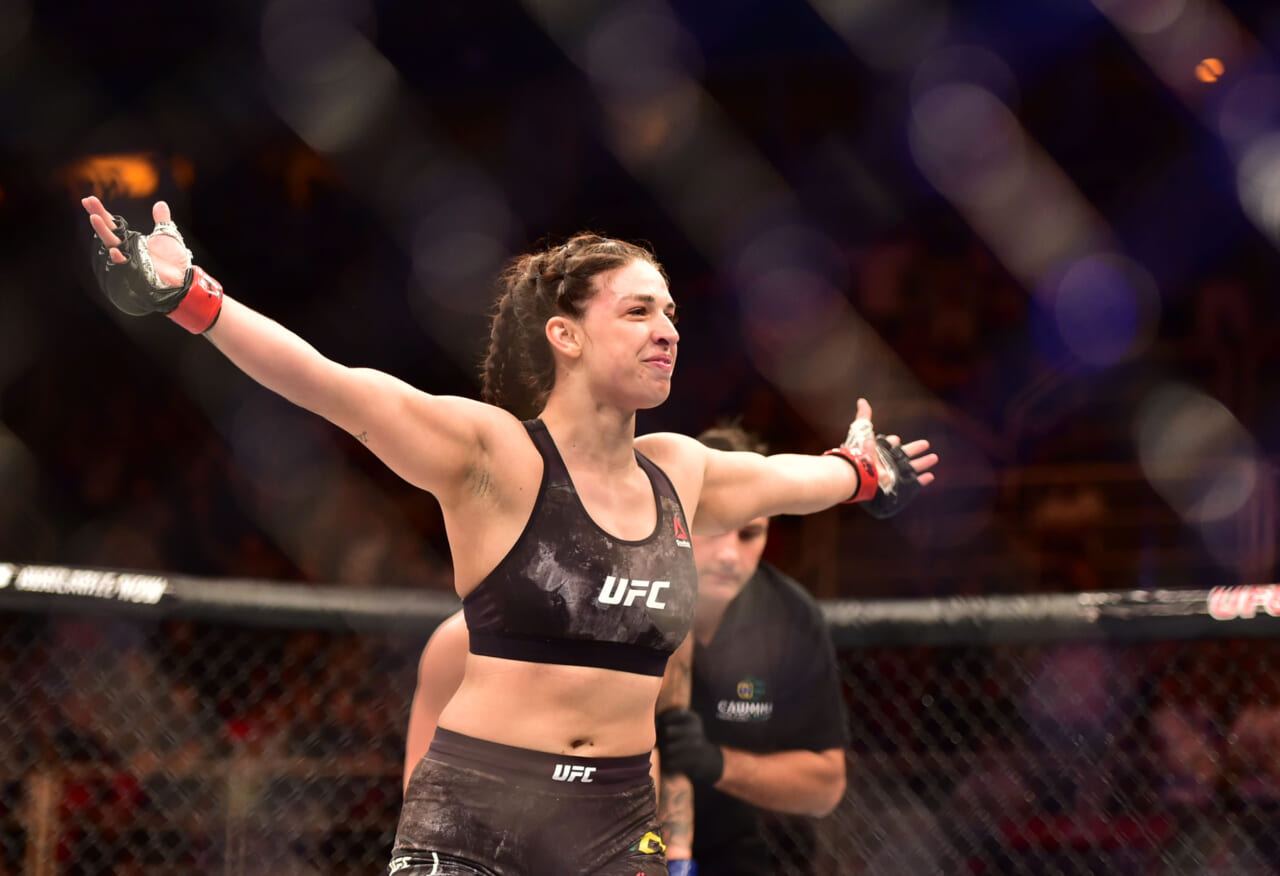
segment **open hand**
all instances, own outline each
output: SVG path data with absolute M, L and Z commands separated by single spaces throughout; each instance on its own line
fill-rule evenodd
M 191 256 L 172 222 L 170 210 L 166 202 L 157 200 L 152 209 L 152 215 L 157 229 L 147 236 L 147 246 L 160 288 L 182 286 L 187 269 L 191 266 Z M 119 248 L 122 240 L 115 232 L 117 228 L 114 218 L 95 195 L 82 199 L 82 205 L 88 214 L 91 227 L 108 250 L 112 263 L 122 264 L 128 259 Z

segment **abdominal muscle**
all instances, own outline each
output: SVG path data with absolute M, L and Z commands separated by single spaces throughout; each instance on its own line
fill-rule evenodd
M 661 678 L 600 668 L 536 663 L 468 654 L 463 681 L 439 717 L 438 726 L 472 737 L 531 750 L 584 757 L 626 756 L 650 752 L 655 742 L 653 715 Z

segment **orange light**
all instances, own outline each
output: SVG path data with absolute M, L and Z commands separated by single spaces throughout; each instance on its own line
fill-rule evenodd
M 1207 83 L 1211 83 L 1217 81 L 1223 74 L 1225 69 L 1223 64 L 1219 59 L 1210 57 L 1203 60 L 1197 65 L 1195 72 L 1196 77 L 1201 81 Z
M 159 183 L 159 174 L 154 157 L 145 153 L 128 153 L 111 155 L 89 156 L 74 164 L 68 171 L 68 179 L 74 189 L 90 186 L 94 194 L 102 198 L 122 197 L 143 198 L 156 194 Z
M 184 190 L 190 189 L 194 183 L 195 169 L 192 162 L 184 156 L 176 155 L 170 160 L 170 172 L 173 179 L 178 188 Z

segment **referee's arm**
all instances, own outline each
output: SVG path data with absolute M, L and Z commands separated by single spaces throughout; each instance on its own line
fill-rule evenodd
M 785 813 L 818 817 L 830 814 L 840 802 L 846 790 L 846 762 L 844 748 L 835 748 L 818 751 L 797 750 L 757 754 L 723 746 L 724 773 L 715 785 L 716 789 L 759 807 Z

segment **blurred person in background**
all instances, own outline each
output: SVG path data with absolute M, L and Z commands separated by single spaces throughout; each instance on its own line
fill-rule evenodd
M 153 205 L 154 231 L 143 236 L 92 196 L 81 201 L 100 244 L 93 260 L 99 283 L 116 308 L 135 316 L 159 312 L 194 334 L 202 334 L 242 371 L 270 390 L 346 430 L 409 483 L 433 495 L 441 506 L 468 629 L 469 652 L 460 686 L 443 709 L 427 755 L 415 769 L 404 801 L 390 871 L 402 874 L 666 874 L 650 772 L 655 710 L 669 656 L 685 641 L 693 621 L 697 579 L 688 534 L 729 532 L 763 515 L 812 513 L 854 500 L 887 511 L 933 480 L 927 441 L 902 443 L 875 434 L 865 398 L 843 444 L 821 455 L 731 453 L 670 432 L 635 436 L 636 411 L 658 406 L 669 396 L 679 340 L 666 274 L 649 249 L 588 233 L 512 260 L 502 277 L 483 376 L 485 401 L 431 395 L 377 370 L 340 366 L 279 324 L 224 294 L 221 285 L 195 264 L 163 201 Z

